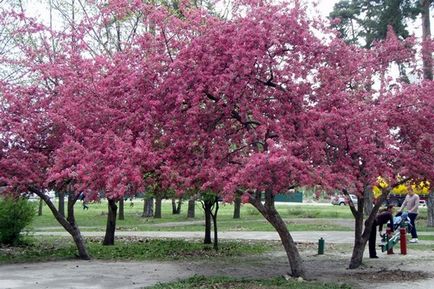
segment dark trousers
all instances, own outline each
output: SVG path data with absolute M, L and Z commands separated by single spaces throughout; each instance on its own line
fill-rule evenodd
M 370 257 L 374 257 L 377 255 L 376 252 L 376 240 L 377 228 L 377 224 L 375 220 L 374 222 L 371 229 L 369 240 L 369 255 Z
M 416 229 L 415 221 L 418 215 L 417 213 L 408 213 L 408 216 L 410 220 L 411 228 L 410 232 L 412 237 L 413 238 L 418 238 L 417 232 Z

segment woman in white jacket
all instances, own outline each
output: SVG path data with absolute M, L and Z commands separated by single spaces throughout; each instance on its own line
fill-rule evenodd
M 415 224 L 415 220 L 416 220 L 418 213 L 419 202 L 420 200 L 419 196 L 410 188 L 408 193 L 399 211 L 401 212 L 404 208 L 406 208 L 408 212 L 408 216 L 410 220 L 411 225 L 411 231 L 410 231 L 412 238 L 409 243 L 417 243 L 418 241 L 418 237 Z

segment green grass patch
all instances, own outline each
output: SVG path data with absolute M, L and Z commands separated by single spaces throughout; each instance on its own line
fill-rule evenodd
M 101 244 L 102 238 L 87 238 L 87 247 L 92 258 L 100 260 L 163 260 L 200 259 L 241 256 L 259 254 L 266 252 L 274 248 L 273 246 L 265 242 L 247 242 L 227 241 L 219 243 L 219 250 L 215 251 L 211 245 L 205 245 L 198 241 L 191 241 L 170 239 L 124 238 L 120 237 L 116 242 L 114 246 L 104 246 Z M 0 264 L 9 263 L 32 262 L 63 260 L 75 258 L 76 248 L 72 241 L 68 238 L 61 237 L 57 238 L 53 237 L 46 237 L 35 239 L 28 239 L 26 244 L 15 247 L 0 247 Z
M 202 209 L 199 203 L 196 204 L 196 219 L 187 219 L 185 210 L 177 215 L 173 215 L 171 211 L 171 204 L 168 202 L 163 202 L 162 211 L 163 218 L 159 219 L 141 217 L 143 208 L 143 201 L 138 199 L 134 201 L 135 206 L 131 207 L 127 201 L 125 204 L 125 220 L 117 220 L 117 229 L 127 231 L 203 231 L 204 228 L 203 223 L 204 218 Z M 352 217 L 348 207 L 333 206 L 311 206 L 292 203 L 288 205 L 278 205 L 277 208 L 281 215 L 289 225 L 289 229 L 293 231 L 302 231 L 335 230 L 340 231 L 352 229 L 350 228 L 334 224 L 332 220 L 321 220 L 333 218 L 351 219 Z M 233 206 L 229 204 L 222 204 L 218 214 L 218 221 L 219 231 L 275 231 L 272 227 L 257 210 L 248 204 L 243 205 L 241 209 L 241 219 L 233 219 Z M 89 204 L 89 210 L 82 210 L 81 203 L 77 203 L 75 207 L 75 214 L 77 223 L 82 231 L 104 231 L 107 217 L 107 203 L 103 201 L 100 203 L 95 203 Z M 37 231 L 41 230 L 52 231 L 63 230 L 53 216 L 46 206 L 44 206 L 43 215 L 35 218 L 30 228 Z M 316 223 L 291 222 L 292 219 L 319 219 Z M 163 226 L 160 226 L 165 223 L 170 223 Z M 181 208 L 185 209 L 185 205 Z
M 408 243 L 408 249 L 409 253 L 407 254 L 411 254 L 411 250 L 423 251 L 428 252 L 434 252 L 434 245 L 432 244 L 424 244 L 418 243 L 414 244 L 410 243 L 409 245 Z M 424 238 L 423 240 L 425 240 Z
M 427 227 L 426 221 L 422 220 L 417 220 L 416 223 L 416 227 L 418 232 L 434 232 L 434 227 Z
M 210 288 L 217 289 L 243 289 L 247 288 L 252 289 L 266 288 L 271 289 L 351 289 L 351 286 L 344 284 L 335 284 L 315 282 L 291 280 L 288 281 L 281 277 L 270 279 L 259 279 L 255 280 L 247 279 L 237 279 L 225 277 L 210 277 L 197 276 L 181 281 L 162 284 L 158 284 L 154 286 L 145 288 L 152 289 L 206 289 Z
M 419 236 L 419 240 L 421 240 L 434 241 L 434 234 L 432 235 L 421 235 Z

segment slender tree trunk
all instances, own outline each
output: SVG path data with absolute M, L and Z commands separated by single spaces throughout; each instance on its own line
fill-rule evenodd
M 108 213 L 106 229 L 105 236 L 103 241 L 103 245 L 114 245 L 115 235 L 116 224 L 116 220 L 117 208 L 116 201 L 112 199 L 108 199 Z
M 69 191 L 68 194 L 67 213 L 67 220 L 72 226 L 76 226 L 74 210 L 74 206 L 77 200 L 78 200 L 78 196 L 75 196 L 73 192 Z
M 235 198 L 234 203 L 234 209 L 233 218 L 236 219 L 240 219 L 241 202 L 241 198 L 238 194 Z
M 291 236 L 285 223 L 275 208 L 274 203 L 274 197 L 272 191 L 267 190 L 265 193 L 265 205 L 261 203 L 260 193 L 257 193 L 255 198 L 251 198 L 250 202 L 267 220 L 276 230 L 278 233 L 287 256 L 291 269 L 291 275 L 294 277 L 305 277 L 305 269 L 302 260 L 292 236 Z
M 154 218 L 162 218 L 162 197 L 160 195 L 156 195 L 155 200 L 155 209 Z
M 42 216 L 43 204 L 43 200 L 44 199 L 40 198 L 38 210 L 38 216 Z
M 78 258 L 85 260 L 89 260 L 90 258 L 86 248 L 85 243 L 81 235 L 79 228 L 74 224 L 70 224 L 66 218 L 60 212 L 55 206 L 48 196 L 47 196 L 41 191 L 31 187 L 30 191 L 35 194 L 39 196 L 47 205 L 53 214 L 56 219 L 68 233 L 72 236 L 77 248 L 78 252 Z
M 211 211 L 213 203 L 212 201 L 206 200 L 204 202 L 203 200 L 202 206 L 204 210 L 205 222 L 205 231 L 204 244 L 211 244 Z
M 424 42 L 422 46 L 422 53 L 423 67 L 424 79 L 429 80 L 433 80 L 433 62 L 431 50 L 425 45 L 431 40 L 430 19 L 430 4 L 431 0 L 421 0 L 422 16 L 422 38 Z
M 213 246 L 214 250 L 218 251 L 218 235 L 217 220 L 217 216 L 219 208 L 218 197 L 216 197 L 214 203 L 215 209 L 213 213 L 211 209 L 211 214 L 213 222 L 214 232 L 214 241 Z
M 144 210 L 142 216 L 143 217 L 148 217 L 146 218 L 153 217 L 154 208 L 153 210 L 154 204 L 154 198 L 152 197 L 148 197 L 148 199 L 145 195 L 144 208 Z
M 171 199 L 172 209 L 172 214 L 177 214 L 176 199 L 174 198 Z
M 123 220 L 125 219 L 124 212 L 124 200 L 122 197 L 119 201 L 119 209 L 118 220 Z
M 188 207 L 187 218 L 195 218 L 195 201 L 194 197 L 191 197 L 188 202 Z
M 59 198 L 59 202 L 58 209 L 59 213 L 63 216 L 65 216 L 65 209 L 64 204 L 65 192 L 63 191 L 59 191 L 58 194 Z
M 180 214 L 181 213 L 182 199 L 183 198 L 179 198 L 177 204 L 176 210 L 176 214 Z
M 427 211 L 428 215 L 427 220 L 427 226 L 430 227 L 434 227 L 434 191 L 431 191 L 429 195 L 428 194 L 427 205 Z

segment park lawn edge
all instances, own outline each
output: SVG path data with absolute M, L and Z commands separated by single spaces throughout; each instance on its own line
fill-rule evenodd
M 86 238 L 87 247 L 92 258 L 96 260 L 136 261 L 157 260 L 165 261 L 178 260 L 202 260 L 214 258 L 227 258 L 262 254 L 275 249 L 277 245 L 273 242 L 253 241 L 252 242 L 230 241 L 224 240 L 219 243 L 219 251 L 216 252 L 212 247 L 212 244 L 206 245 L 198 240 L 168 239 L 157 239 L 136 237 L 134 238 L 126 238 L 122 237 L 118 238 L 113 246 L 103 246 L 101 243 L 102 238 L 98 237 Z M 41 238 L 26 238 L 21 246 L 4 246 L 0 247 L 0 264 L 23 263 L 31 263 L 51 261 L 70 260 L 76 259 L 76 248 L 72 241 L 67 237 L 45 237 Z
M 268 279 L 235 278 L 223 276 L 219 276 L 207 277 L 197 275 L 186 279 L 165 283 L 159 283 L 155 285 L 143 288 L 145 289 L 201 289 L 210 288 L 217 289 L 221 288 L 228 289 L 239 289 L 244 288 L 255 289 L 259 288 L 280 289 L 351 289 L 352 287 L 347 284 L 341 284 L 327 283 L 315 281 L 307 281 L 299 278 L 295 279 L 290 278 L 289 281 L 283 277 L 276 277 Z

